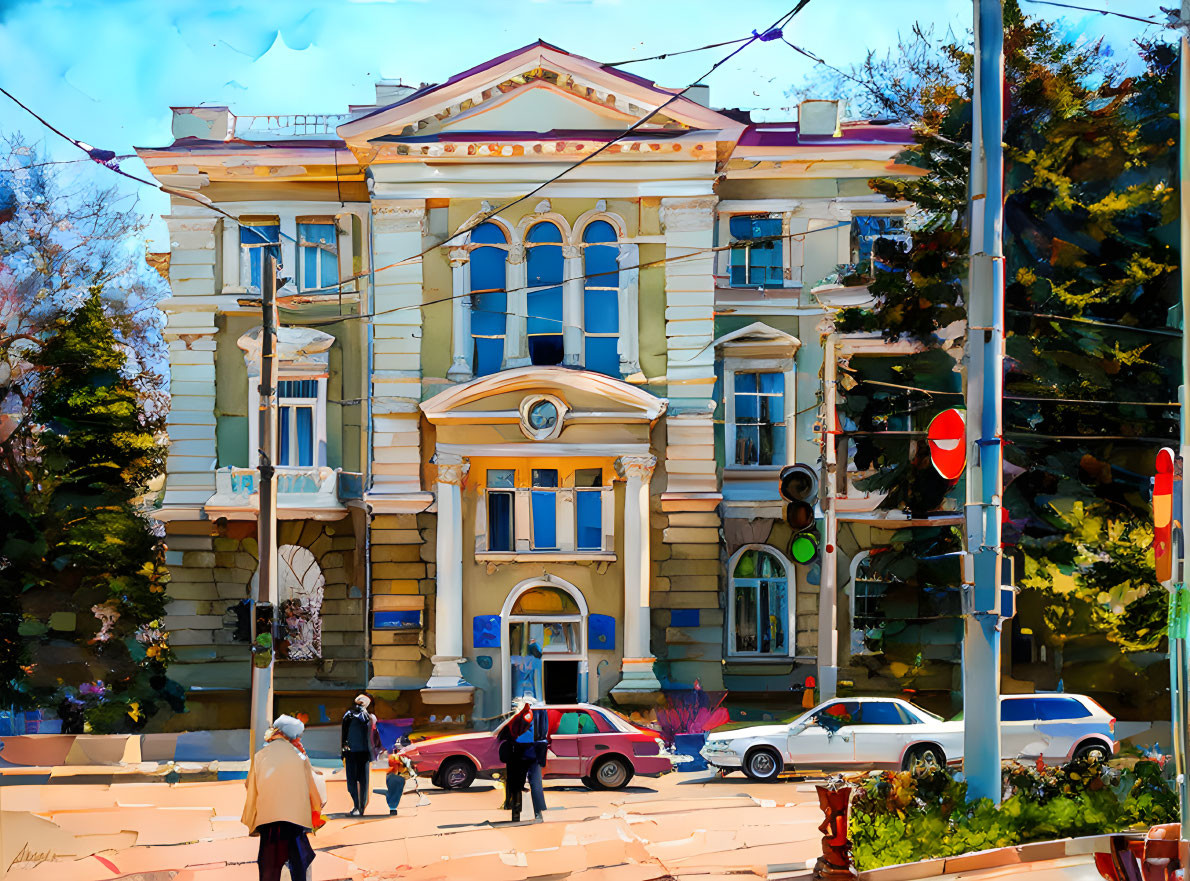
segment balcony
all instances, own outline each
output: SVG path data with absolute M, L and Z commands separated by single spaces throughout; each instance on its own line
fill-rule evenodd
M 277 515 L 279 519 L 300 519 L 335 520 L 345 516 L 346 510 L 339 498 L 338 486 L 340 471 L 325 466 L 307 467 L 280 466 L 276 469 Z M 216 470 L 216 492 L 204 506 L 208 517 L 212 519 L 249 520 L 257 518 L 259 510 L 259 476 L 255 468 L 229 466 Z

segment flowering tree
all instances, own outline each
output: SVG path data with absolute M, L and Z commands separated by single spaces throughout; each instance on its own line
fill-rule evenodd
M 154 366 L 161 362 L 160 316 L 154 306 L 167 287 L 145 261 L 140 217 L 120 207 L 113 191 L 63 187 L 55 173 L 24 145 L 10 140 L 0 175 L 0 457 L 0 702 L 9 706 L 58 706 L 65 725 L 112 731 L 136 729 L 167 702 L 180 709 L 181 690 L 164 675 L 170 652 L 163 626 L 166 575 L 159 532 L 147 517 L 144 501 L 150 485 L 163 471 L 165 394 Z

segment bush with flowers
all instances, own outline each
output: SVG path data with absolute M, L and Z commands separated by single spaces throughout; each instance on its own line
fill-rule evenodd
M 850 782 L 857 788 L 851 807 L 850 832 L 855 863 L 860 870 L 1037 841 L 1106 833 L 1176 821 L 1177 799 L 1165 762 L 1129 756 L 1116 766 L 1079 760 L 1060 766 L 1006 763 L 1003 773 L 1003 801 L 998 808 L 989 799 L 969 800 L 962 775 L 938 768 L 864 775 Z

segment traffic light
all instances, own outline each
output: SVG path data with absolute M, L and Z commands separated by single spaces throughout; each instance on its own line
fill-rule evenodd
M 254 605 L 253 611 L 254 627 L 254 636 L 251 651 L 254 666 L 264 669 L 269 667 L 273 660 L 273 634 L 275 622 L 274 607 L 271 603 L 259 602 Z
M 786 518 L 793 530 L 790 548 L 790 556 L 796 563 L 805 564 L 813 562 L 818 557 L 820 541 L 817 523 L 816 507 L 818 496 L 818 478 L 816 470 L 805 464 L 794 464 L 783 469 L 780 476 L 780 494 L 787 501 Z

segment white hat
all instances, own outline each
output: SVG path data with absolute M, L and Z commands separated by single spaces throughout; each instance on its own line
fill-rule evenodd
M 272 727 L 291 740 L 299 738 L 304 731 L 304 724 L 299 720 L 291 716 L 283 714 L 273 721 Z

